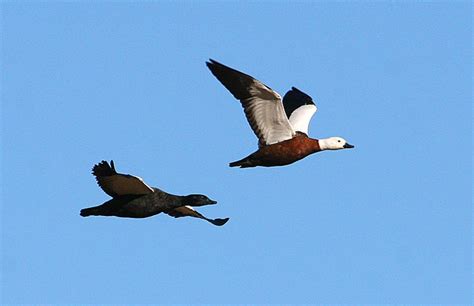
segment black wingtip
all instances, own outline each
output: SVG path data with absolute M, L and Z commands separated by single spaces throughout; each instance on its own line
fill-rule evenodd
M 92 170 L 92 174 L 97 177 L 102 176 L 108 176 L 115 175 L 116 173 L 113 161 L 111 161 L 111 166 L 107 161 L 103 160 L 97 164 L 93 166 Z
M 213 73 L 214 75 L 216 67 L 226 67 L 226 66 L 210 58 L 207 62 L 206 60 L 206 65 Z
M 312 100 L 311 96 L 310 96 L 296 87 L 292 86 L 290 91 L 286 94 L 291 94 L 295 96 L 295 98 L 299 99 L 305 102 L 305 104 L 314 104 L 314 102 Z M 290 92 L 293 91 L 293 93 Z
M 290 117 L 294 110 L 298 109 L 300 106 L 305 105 L 314 105 L 314 103 L 311 97 L 307 94 L 295 87 L 291 87 L 291 91 L 290 89 L 284 96 L 283 99 L 283 103 L 285 111 L 286 114 L 288 118 Z
M 226 218 L 220 219 L 222 218 L 216 218 L 218 219 L 209 220 L 209 222 L 211 222 L 213 224 L 217 226 L 221 226 L 225 224 L 226 224 L 229 219 L 230 218 Z

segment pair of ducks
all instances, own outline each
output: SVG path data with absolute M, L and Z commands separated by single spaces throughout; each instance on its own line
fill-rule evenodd
M 346 149 L 355 147 L 339 136 L 325 139 L 313 139 L 308 137 L 308 127 L 311 119 L 317 109 L 311 97 L 294 87 L 282 98 L 279 94 L 255 78 L 210 59 L 206 64 L 212 73 L 232 94 L 236 99 L 240 100 L 249 124 L 259 140 L 257 151 L 242 159 L 229 164 L 230 166 L 243 168 L 261 166 L 267 167 L 288 165 L 318 151 Z M 204 195 L 194 194 L 183 196 L 169 194 L 157 188 L 148 186 L 141 178 L 130 175 L 117 173 L 113 162 L 102 161 L 93 167 L 92 173 L 96 178 L 98 184 L 112 199 L 98 206 L 82 209 L 80 215 L 84 217 L 93 215 L 126 217 L 133 218 L 146 218 L 163 212 L 176 218 L 188 216 L 202 219 L 218 226 L 224 225 L 230 218 L 209 219 L 192 208 L 217 203 Z

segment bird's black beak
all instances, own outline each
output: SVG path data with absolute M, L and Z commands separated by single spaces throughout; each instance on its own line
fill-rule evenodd
M 209 202 L 209 205 L 213 204 L 217 204 L 217 201 L 211 200 L 209 198 L 208 204 Z
M 348 143 L 347 143 L 345 144 L 344 144 L 343 148 L 354 148 L 354 145 L 352 145 Z

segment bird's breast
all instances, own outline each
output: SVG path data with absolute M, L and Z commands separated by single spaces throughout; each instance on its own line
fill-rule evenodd
M 273 166 L 274 165 L 283 165 L 290 164 L 320 150 L 318 140 L 310 138 L 303 134 L 298 134 L 291 139 L 278 143 L 262 147 L 256 152 L 254 158 L 259 159 L 263 165 Z

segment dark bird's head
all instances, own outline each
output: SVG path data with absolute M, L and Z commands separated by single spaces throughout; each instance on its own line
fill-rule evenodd
M 207 205 L 216 204 L 217 202 L 210 199 L 207 196 L 199 194 L 193 194 L 185 196 L 184 200 L 186 205 L 193 206 L 203 206 Z

